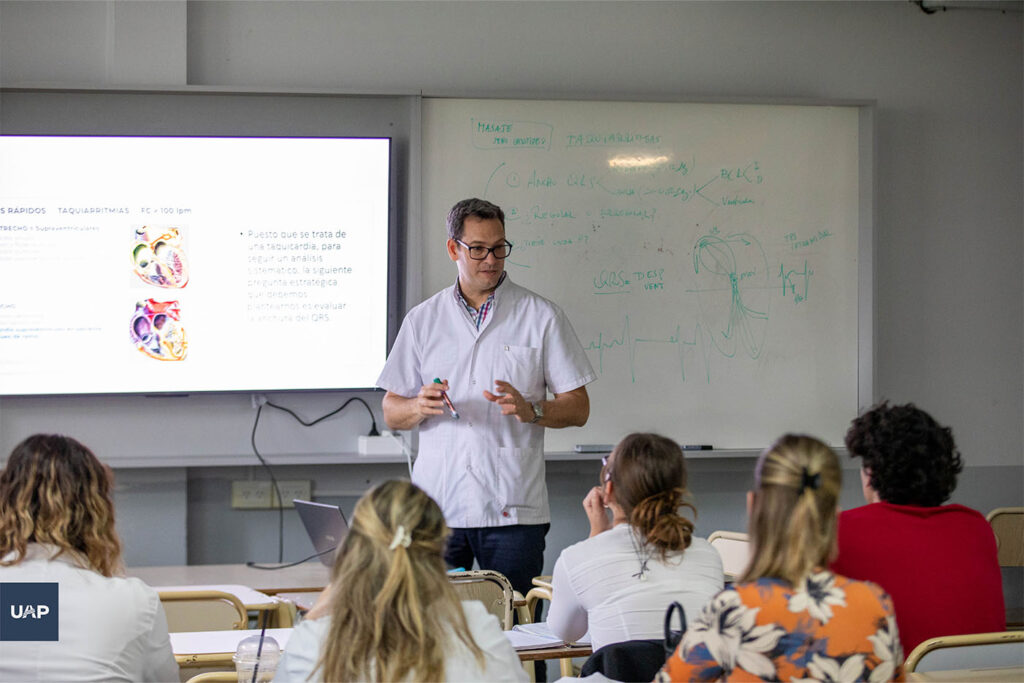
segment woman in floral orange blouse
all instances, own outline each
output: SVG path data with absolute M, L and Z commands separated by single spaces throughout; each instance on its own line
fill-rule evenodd
M 691 623 L 676 651 L 671 655 L 656 679 L 660 681 L 766 680 L 872 681 L 903 680 L 903 658 L 891 600 L 876 584 L 847 579 L 826 570 L 836 546 L 836 519 L 841 472 L 836 455 L 827 445 L 809 436 L 785 435 L 760 455 L 755 471 L 755 490 L 748 493 L 749 525 L 752 550 L 750 563 L 738 584 L 719 593 Z

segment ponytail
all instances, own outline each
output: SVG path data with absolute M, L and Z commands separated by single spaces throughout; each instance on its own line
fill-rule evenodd
M 816 568 L 826 566 L 836 545 L 836 514 L 841 481 L 841 472 L 835 452 L 821 441 L 809 436 L 785 435 L 760 455 L 755 471 L 755 488 L 750 516 L 751 560 L 740 581 L 752 581 L 762 577 L 775 577 L 796 585 Z
M 365 494 L 356 505 L 350 530 L 339 550 L 331 578 L 332 602 L 330 608 L 331 624 L 316 668 L 322 680 L 443 680 L 445 676 L 445 652 L 450 646 L 450 633 L 465 645 L 482 667 L 485 656 L 469 632 L 462 606 L 447 577 L 442 555 L 450 532 L 436 503 L 420 489 L 407 481 L 388 481 Z

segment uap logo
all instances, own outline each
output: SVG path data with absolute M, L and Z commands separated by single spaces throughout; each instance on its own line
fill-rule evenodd
M 44 604 L 34 605 L 17 605 L 11 604 L 10 611 L 12 618 L 17 619 L 31 618 L 38 619 L 45 617 L 49 613 L 50 609 L 48 605 Z
M 57 582 L 49 583 L 0 583 L 0 641 L 58 641 L 58 600 L 59 594 Z

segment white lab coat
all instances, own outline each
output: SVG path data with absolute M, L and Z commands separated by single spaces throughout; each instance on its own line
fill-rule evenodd
M 544 429 L 501 414 L 501 407 L 484 399 L 483 390 L 495 392 L 494 380 L 508 381 L 530 402 L 545 400 L 548 391 L 561 394 L 591 383 L 597 377 L 565 314 L 557 305 L 511 282 L 507 276 L 495 291 L 494 306 L 478 331 L 451 285 L 409 311 L 377 385 L 403 397 L 415 396 L 422 386 L 437 378 L 449 380 L 448 394 L 461 418 L 455 421 L 447 414 L 430 418 L 421 423 L 419 449 L 412 480 L 438 502 L 450 527 L 488 527 L 521 524 L 540 524 L 550 522 L 543 449 Z
M 179 670 L 171 650 L 166 618 L 156 591 L 137 578 L 106 577 L 91 569 L 84 568 L 67 554 L 51 559 L 57 548 L 49 545 L 29 544 L 26 556 L 19 564 L 0 568 L 0 583 L 33 582 L 58 584 L 58 640 L 24 642 L 0 640 L 0 681 L 179 681 Z

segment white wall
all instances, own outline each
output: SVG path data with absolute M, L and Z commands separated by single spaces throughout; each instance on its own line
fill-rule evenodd
M 960 9 L 927 16 L 908 2 L 242 2 L 176 2 L 0 2 L 0 82 L 5 86 L 41 84 L 64 87 L 201 85 L 347 90 L 352 92 L 650 99 L 712 96 L 876 99 L 877 105 L 876 396 L 899 402 L 914 401 L 953 429 L 968 466 L 956 499 L 986 510 L 1000 504 L 1024 504 L 1024 263 L 1022 14 Z M 742 494 L 730 464 L 706 465 L 693 483 L 702 506 L 701 531 L 735 525 Z M 189 470 L 189 528 L 215 509 L 224 509 L 219 481 L 236 475 Z M 558 517 L 575 520 L 578 478 L 563 465 L 548 478 Z M 191 561 L 241 561 L 250 557 L 226 557 L 190 538 Z M 575 537 L 578 524 L 566 521 L 549 535 L 549 552 Z M 181 510 L 149 511 L 156 519 Z M 239 536 L 257 532 L 241 522 Z

